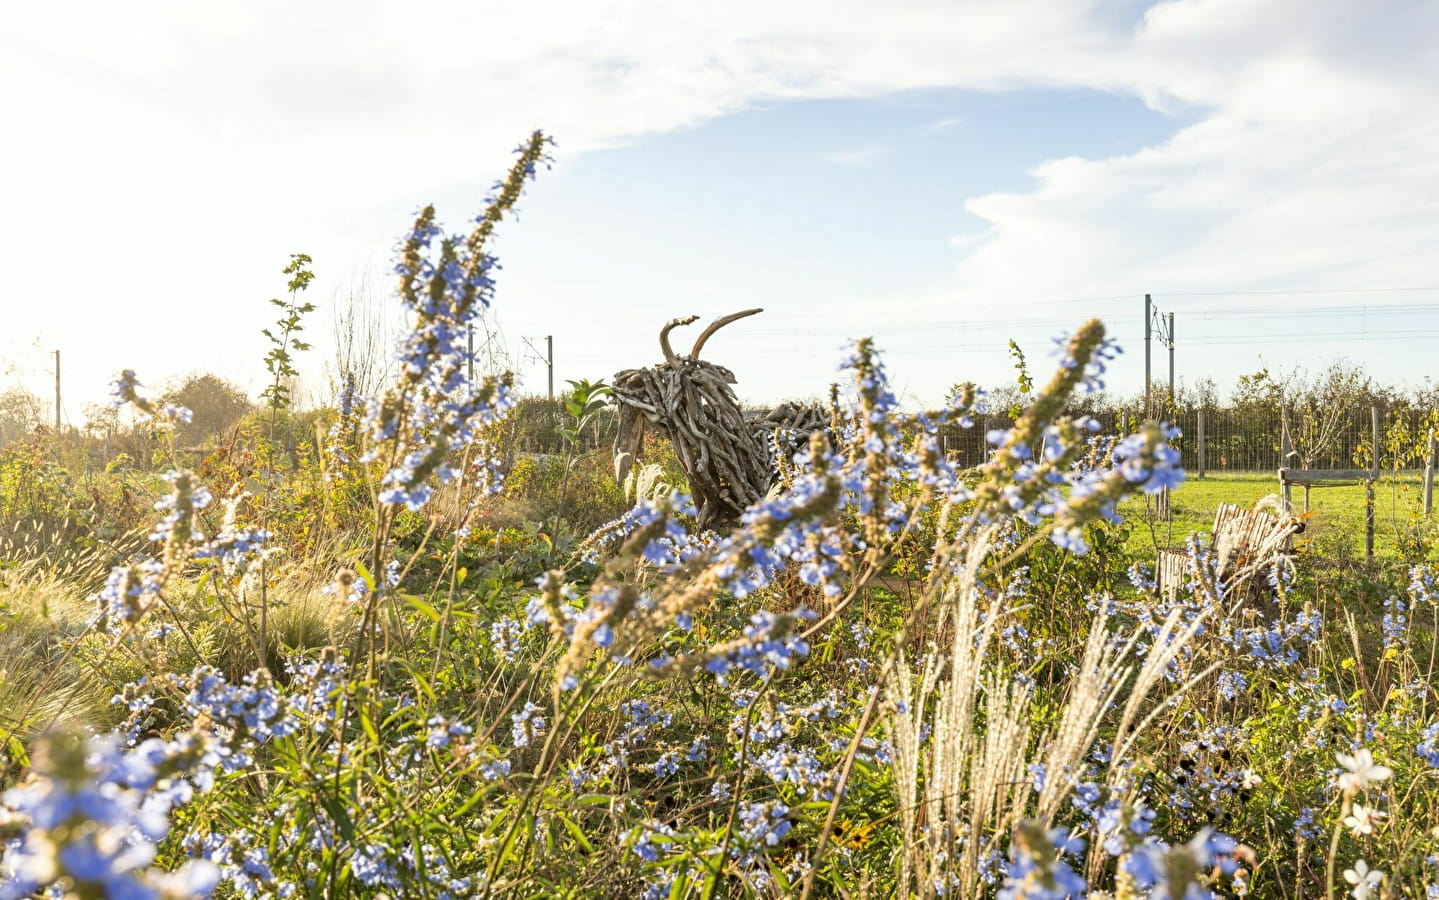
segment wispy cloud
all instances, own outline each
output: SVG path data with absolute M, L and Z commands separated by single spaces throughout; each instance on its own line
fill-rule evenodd
M 957 116 L 939 118 L 923 125 L 918 130 L 918 134 L 922 137 L 928 137 L 951 131 L 964 122 L 963 117 Z
M 1281 2 L 1237 5 L 1170 2 L 1151 8 L 1126 55 L 1153 67 L 1133 88 L 1144 95 L 1205 106 L 1205 115 L 1161 144 L 1109 159 L 1056 159 L 1035 168 L 1033 190 L 971 198 L 965 210 L 987 221 L 994 237 L 966 254 L 952 289 L 977 296 L 1048 295 L 1267 287 L 1357 287 L 1432 283 L 1432 248 L 1439 245 L 1439 223 L 1424 213 L 1439 184 L 1439 57 L 1382 51 L 1413 46 L 1414 33 L 1439 34 L 1439 8 L 1415 4 L 1397 6 L 1380 15 L 1361 3 L 1332 3 L 1326 17 L 1299 15 L 1300 5 Z M 1286 40 L 1276 47 L 1262 37 L 1285 22 Z M 1349 30 L 1360 22 L 1359 40 Z
M 839 151 L 834 151 L 823 154 L 823 159 L 834 164 L 861 167 L 869 167 L 875 165 L 891 152 L 889 148 L 876 146 Z

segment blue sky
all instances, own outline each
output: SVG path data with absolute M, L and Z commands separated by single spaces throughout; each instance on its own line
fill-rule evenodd
M 640 336 L 631 366 L 656 356 L 655 332 L 671 316 L 763 306 L 768 311 L 714 341 L 715 359 L 735 369 L 765 399 L 824 392 L 845 340 L 871 334 L 885 347 L 912 346 L 925 355 L 930 373 L 951 342 L 967 347 L 996 342 L 1002 357 L 1008 335 L 968 336 L 964 324 L 989 317 L 981 305 L 961 302 L 933 316 L 895 320 L 888 311 L 897 301 L 921 296 L 943 282 L 959 253 L 952 238 L 982 232 L 985 223 L 963 209 L 966 198 L 997 190 L 1022 190 L 1032 182 L 1025 170 L 1052 155 L 1108 155 L 1128 140 L 1160 140 L 1176 128 L 1175 120 L 1148 109 L 1139 101 L 1098 92 L 1022 93 L 990 96 L 963 91 L 922 91 L 864 100 L 788 101 L 768 104 L 618 148 L 586 153 L 563 168 L 552 194 L 541 179 L 525 204 L 522 227 L 502 245 L 505 292 L 511 298 L 575 296 L 573 306 L 549 318 L 526 316 L 499 303 L 501 322 L 524 321 L 523 331 L 556 334 L 560 358 L 578 356 L 602 375 L 613 355 L 585 346 L 592 330 L 619 323 Z M 802 376 L 769 393 L 770 364 L 782 353 Z M 896 379 L 907 380 L 907 355 L 896 349 L 890 364 Z M 938 390 L 971 376 L 958 364 Z
M 536 391 L 545 385 L 531 347 L 554 335 L 557 378 L 599 378 L 658 359 L 657 328 L 671 316 L 766 308 L 710 342 L 708 356 L 736 370 L 741 396 L 758 402 L 823 394 L 846 339 L 874 335 L 896 383 L 913 402 L 935 403 L 954 381 L 1010 381 L 1007 340 L 1017 338 L 1041 371 L 1050 336 L 1098 314 L 1127 348 L 1110 381 L 1122 393 L 1140 387 L 1142 294 L 1176 315 L 1179 374 L 1229 384 L 1242 371 L 1322 365 L 1342 354 L 1384 381 L 1416 383 L 1433 374 L 1439 311 L 1439 6 L 1333 0 L 1018 1 L 1011 3 L 671 3 L 361 3 L 152 3 L 25 7 L 0 39 L 0 95 L 20 136 L 0 177 L 0 258 L 7 264 L 0 383 L 48 393 L 48 351 L 64 351 L 68 418 L 77 423 L 117 370 L 131 366 L 152 385 L 195 371 L 214 371 L 257 392 L 263 386 L 263 337 L 290 252 L 315 257 L 313 353 L 299 361 L 322 401 L 334 307 L 360 292 L 386 327 L 397 325 L 386 282 L 389 250 L 420 204 L 436 202 L 443 222 L 461 228 L 531 127 L 556 137 L 555 168 L 540 175 L 495 246 L 504 266 L 494 315 L 502 352 Z

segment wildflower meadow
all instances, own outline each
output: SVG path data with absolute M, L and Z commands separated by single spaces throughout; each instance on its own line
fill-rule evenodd
M 561 459 L 522 456 L 512 444 L 519 385 L 478 363 L 468 337 L 497 299 L 492 238 L 547 160 L 548 138 L 536 132 L 474 220 L 452 234 L 429 207 L 400 238 L 392 281 L 409 321 L 388 380 L 367 396 L 346 380 L 333 405 L 303 420 L 286 386 L 307 365 L 308 257 L 294 256 L 267 364 L 275 380 L 246 427 L 200 452 L 173 439 L 192 411 L 147 395 L 141 364 L 117 377 L 113 397 L 159 438 L 154 463 L 112 460 L 93 484 L 81 536 L 5 550 L 0 577 L 1 898 L 684 897 L 1000 898 L 1439 898 L 1439 705 L 1436 701 L 1436 568 L 1424 556 L 1336 566 L 1302 552 L 1235 562 L 1200 531 L 1186 540 L 1184 585 L 1161 588 L 1152 553 L 1133 550 L 1134 499 L 1181 485 L 1175 430 L 1156 420 L 1117 435 L 1070 411 L 1074 397 L 1098 390 L 1118 350 L 1095 320 L 1056 342 L 1052 378 L 1035 387 L 1013 426 L 986 434 L 987 459 L 963 468 L 940 446 L 940 428 L 980 428 L 986 394 L 961 382 L 940 410 L 902 409 L 876 346 L 862 339 L 839 359 L 828 428 L 772 443 L 801 449 L 776 463 L 776 486 L 733 525 L 704 531 L 662 437 L 625 487 L 580 440 L 598 394 L 588 382 Z M 34 488 L 65 467 L 42 448 L 0 470 Z

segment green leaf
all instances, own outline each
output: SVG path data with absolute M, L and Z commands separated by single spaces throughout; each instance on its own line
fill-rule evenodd
M 410 596 L 406 598 L 408 603 L 432 621 L 438 622 L 442 616 L 440 612 L 436 607 L 417 596 Z
M 360 712 L 360 721 L 362 728 L 366 734 L 377 747 L 380 743 L 380 737 L 370 716 L 368 710 L 362 708 Z
M 564 826 L 587 853 L 592 854 L 595 852 L 592 845 L 584 834 L 582 829 L 567 816 L 560 812 L 556 812 L 556 815 Z

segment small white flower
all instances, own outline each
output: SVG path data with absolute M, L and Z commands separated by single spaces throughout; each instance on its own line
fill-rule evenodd
M 1372 834 L 1377 826 L 1381 825 L 1386 814 L 1376 808 L 1355 804 L 1351 807 L 1351 814 L 1343 819 L 1343 824 L 1357 836 Z
M 1336 754 L 1337 761 L 1349 771 L 1339 775 L 1338 784 L 1343 793 L 1352 794 L 1369 786 L 1384 781 L 1392 775 L 1392 770 L 1385 766 L 1375 764 L 1368 748 L 1361 748 L 1352 756 Z
M 1348 883 L 1354 886 L 1351 895 L 1355 900 L 1369 900 L 1374 890 L 1383 880 L 1386 874 L 1382 871 L 1370 869 L 1365 861 L 1361 859 L 1356 861 L 1353 868 L 1344 871 L 1343 876 Z
M 1262 784 L 1262 778 L 1251 769 L 1245 769 L 1242 774 L 1242 788 L 1251 790 L 1256 787 Z

